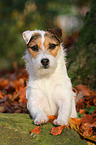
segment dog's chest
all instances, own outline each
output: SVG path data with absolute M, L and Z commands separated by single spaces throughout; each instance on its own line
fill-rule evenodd
M 57 108 L 54 98 L 55 85 L 53 80 L 52 79 L 50 80 L 45 80 L 41 83 L 42 85 L 41 90 L 42 88 L 42 94 L 43 92 L 46 99 L 46 104 L 45 102 L 46 105 L 45 110 L 46 114 L 51 115 L 56 115 L 58 110 L 57 109 Z

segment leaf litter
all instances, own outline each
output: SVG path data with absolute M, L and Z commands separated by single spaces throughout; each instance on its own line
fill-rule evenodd
M 26 88 L 27 84 L 26 84 L 28 77 L 28 75 L 25 69 L 23 68 L 19 68 L 11 71 L 4 71 L 0 72 L 0 112 L 3 113 L 29 113 L 26 106 L 27 101 L 26 98 Z M 88 87 L 81 84 L 78 84 L 73 90 L 77 93 L 76 102 L 76 106 L 78 114 L 78 118 L 70 118 L 69 125 L 69 127 L 75 130 L 82 136 L 86 139 L 86 138 L 94 142 L 96 142 L 96 92 L 90 90 Z M 62 131 L 65 126 L 60 126 L 56 127 L 53 127 L 51 131 L 51 134 L 56 135 L 61 134 Z M 41 132 L 41 127 L 36 126 L 35 129 L 31 130 L 31 134 L 35 132 L 38 134 Z M 49 117 L 49 121 L 52 123 L 55 118 L 56 120 L 56 116 L 50 115 L 52 116 L 47 116 Z

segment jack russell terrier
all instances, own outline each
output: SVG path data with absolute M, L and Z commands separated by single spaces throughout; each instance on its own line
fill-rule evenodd
M 57 28 L 58 29 L 49 29 L 46 31 L 37 30 L 33 31 L 27 31 L 23 32 L 23 37 L 26 43 L 27 47 L 26 54 L 24 58 L 26 62 L 26 67 L 29 74 L 29 79 L 26 92 L 27 103 L 27 107 L 33 119 L 35 124 L 38 125 L 48 122 L 49 118 L 46 116 L 50 115 L 59 116 L 53 121 L 54 125 L 68 125 L 68 120 L 69 122 L 70 117 L 75 118 L 77 115 L 75 106 L 75 102 L 74 98 L 75 94 L 72 90 L 72 85 L 70 79 L 67 74 L 66 66 L 65 53 L 61 42 L 62 30 Z

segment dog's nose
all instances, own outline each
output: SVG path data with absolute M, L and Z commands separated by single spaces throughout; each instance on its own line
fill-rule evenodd
M 45 58 L 41 60 L 41 64 L 45 67 L 48 66 L 49 62 L 49 59 Z

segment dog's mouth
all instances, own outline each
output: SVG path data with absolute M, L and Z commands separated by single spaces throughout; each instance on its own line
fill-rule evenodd
M 45 69 L 49 69 L 49 66 L 43 66 L 40 68 Z

